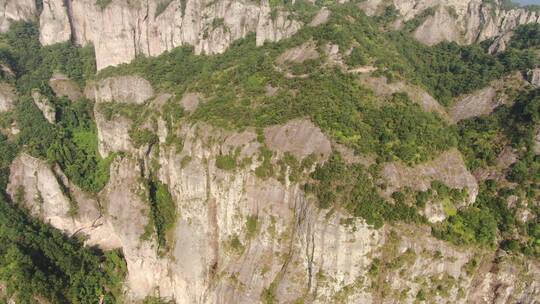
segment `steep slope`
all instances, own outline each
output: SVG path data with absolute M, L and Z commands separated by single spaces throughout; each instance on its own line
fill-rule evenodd
M 46 22 L 40 25 L 16 23 L 2 37 L 0 64 L 14 72 L 0 75 L 12 93 L 0 117 L 0 131 L 19 130 L 0 137 L 0 299 L 60 303 L 338 303 L 534 303 L 540 295 L 540 227 L 538 223 L 540 190 L 540 159 L 536 152 L 540 117 L 540 92 L 526 76 L 539 65 L 540 26 L 519 27 L 504 53 L 490 54 L 487 46 L 445 43 L 430 47 L 418 42 L 405 30 L 392 30 L 396 19 L 366 16 L 355 3 L 330 4 L 313 19 L 314 5 L 287 11 L 294 16 L 310 15 L 290 38 L 260 45 L 256 32 L 211 55 L 200 51 L 196 44 L 175 48 L 156 57 L 137 56 L 129 63 L 97 71 L 91 47 L 78 48 L 67 42 L 41 47 L 45 25 L 62 36 L 66 27 Z M 111 1 L 98 14 L 122 11 L 130 23 L 129 12 L 141 12 L 136 3 Z M 267 8 L 248 2 L 241 5 Z
M 256 33 L 257 46 L 267 41 L 276 41 L 290 36 L 303 26 L 313 21 L 317 26 L 317 19 L 312 20 L 319 8 L 302 1 L 293 1 L 291 5 L 280 5 L 273 1 L 266 0 L 258 2 L 232 0 L 207 2 L 203 0 L 162 0 L 140 1 L 116 0 L 99 3 L 93 0 L 48 0 L 43 2 L 40 17 L 40 40 L 44 46 L 72 40 L 80 45 L 94 44 L 98 69 L 129 62 L 139 55 L 155 56 L 179 46 L 190 45 L 195 46 L 195 52 L 208 54 L 221 53 L 235 41 L 251 33 Z M 394 26 L 410 29 L 419 41 L 431 45 L 444 41 L 455 41 L 466 45 L 501 36 L 493 48 L 503 50 L 512 30 L 521 24 L 538 23 L 540 17 L 536 11 L 519 8 L 505 9 L 499 0 L 492 2 L 478 0 L 456 1 L 430 0 L 395 0 L 388 2 L 377 0 L 360 1 L 358 5 L 370 15 L 383 13 L 390 3 L 398 15 Z M 7 31 L 11 22 L 19 20 L 34 20 L 38 18 L 34 1 L 28 0 L 22 1 L 6 0 L 1 8 L 4 18 L 1 24 L 0 31 Z

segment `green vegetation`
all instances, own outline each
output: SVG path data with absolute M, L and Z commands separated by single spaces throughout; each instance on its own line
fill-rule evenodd
M 158 297 L 151 296 L 147 296 L 143 301 L 142 303 L 145 304 L 173 304 L 176 303 L 172 300 L 170 300 L 168 301 Z
M 173 1 L 174 0 L 160 0 L 162 1 L 158 2 L 155 13 L 155 17 L 157 17 L 162 14 Z
M 431 16 L 435 15 L 436 10 L 437 9 L 433 7 L 429 7 L 413 18 L 405 22 L 403 26 L 403 30 L 407 32 L 411 32 L 415 30 L 422 24 Z
M 97 249 L 84 247 L 80 241 L 67 238 L 59 231 L 32 219 L 0 196 L 0 280 L 6 284 L 6 290 L 8 296 L 14 296 L 18 303 L 37 303 L 35 297 L 41 297 L 49 300 L 53 303 L 95 303 L 97 299 L 103 298 L 104 303 L 122 303 L 122 283 L 127 269 L 120 253 L 116 251 L 102 252 Z
M 218 155 L 216 158 L 216 167 L 223 170 L 229 171 L 233 171 L 236 169 L 237 165 L 236 157 L 233 155 Z
M 515 32 L 510 41 L 510 47 L 520 49 L 526 49 L 534 47 L 540 47 L 540 24 L 534 23 L 530 23 L 532 24 L 522 25 L 516 28 Z
M 102 160 L 97 150 L 97 132 L 93 118 L 93 104 L 87 100 L 82 100 L 71 102 L 64 98 L 58 98 L 53 94 L 48 82 L 54 71 L 59 71 L 67 75 L 81 85 L 95 73 L 95 61 L 92 47 L 82 48 L 77 48 L 65 43 L 42 48 L 39 42 L 39 32 L 36 26 L 30 23 L 15 23 L 8 32 L 0 36 L 0 61 L 12 69 L 15 74 L 15 79 L 4 79 L 14 84 L 21 96 L 17 103 L 13 116 L 20 131 L 14 141 L 18 150 L 23 150 L 35 157 L 46 158 L 52 163 L 58 163 L 70 180 L 85 190 L 92 192 L 98 192 L 108 180 L 108 168 L 112 158 Z M 42 95 L 51 101 L 55 108 L 57 124 L 53 126 L 47 122 L 40 111 L 35 105 L 30 94 L 33 89 L 38 89 Z
M 317 182 L 306 185 L 306 191 L 313 193 L 317 196 L 321 208 L 344 208 L 354 215 L 364 218 L 368 224 L 375 226 L 377 228 L 382 226 L 384 222 L 404 221 L 421 223 L 425 221 L 417 212 L 415 208 L 407 205 L 401 201 L 397 201 L 393 204 L 381 198 L 378 194 L 372 177 L 362 165 L 357 165 L 347 166 L 338 154 L 333 154 L 328 162 L 323 165 L 318 167 L 312 175 L 312 178 Z
M 150 221 L 149 225 L 153 225 L 156 231 L 159 248 L 162 253 L 169 251 L 171 244 L 170 234 L 176 222 L 177 216 L 176 205 L 168 189 L 168 186 L 156 180 L 150 180 L 148 183 L 149 189 L 150 217 Z
M 110 3 L 112 3 L 113 0 L 96 0 L 96 5 L 102 9 L 102 10 L 106 8 Z

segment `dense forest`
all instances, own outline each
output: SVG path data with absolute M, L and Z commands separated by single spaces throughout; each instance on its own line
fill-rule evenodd
M 120 251 L 107 252 L 83 246 L 83 240 L 66 237 L 55 229 L 30 217 L 17 203 L 24 198 L 24 188 L 16 198 L 5 194 L 11 161 L 22 151 L 60 166 L 70 180 L 88 193 L 98 193 L 107 183 L 114 154 L 104 159 L 99 154 L 93 102 L 84 98 L 74 102 L 55 96 L 47 82 L 55 71 L 61 71 L 83 87 L 87 81 L 115 75 L 138 74 L 147 79 L 160 91 L 174 93 L 177 99 L 165 104 L 164 118 L 170 130 L 184 123 L 204 122 L 227 129 L 240 130 L 251 128 L 257 130 L 297 118 L 309 118 L 336 142 L 351 148 L 358 154 L 373 155 L 376 162 L 369 167 L 345 163 L 339 153 L 333 153 L 327 162 L 318 166 L 309 176 L 301 176 L 304 169 L 311 167 L 290 157 L 283 164 L 295 168 L 295 181 L 307 180 L 302 189 L 316 197 L 321 209 L 342 208 L 377 228 L 397 222 L 407 222 L 430 227 L 434 236 L 460 246 L 483 246 L 540 258 L 540 224 L 537 219 L 522 224 L 505 200 L 514 194 L 532 202 L 539 198 L 540 157 L 533 152 L 535 129 L 540 123 L 540 89 L 527 88 L 519 92 L 511 104 L 500 106 L 494 113 L 453 124 L 439 114 L 425 111 L 405 93 L 396 93 L 384 99 L 359 83 L 357 75 L 327 64 L 323 49 L 328 43 L 339 46 L 340 53 L 348 67 L 371 66 L 377 68 L 376 76 L 384 76 L 389 82 L 404 81 L 422 87 L 446 107 L 451 106 L 457 97 L 484 87 L 492 81 L 518 71 L 522 73 L 538 65 L 537 51 L 540 46 L 540 26 L 536 24 L 518 27 L 506 51 L 494 55 L 488 53 L 488 44 L 464 46 L 445 42 L 429 48 L 411 38 L 408 26 L 401 30 L 388 30 L 396 12 L 390 10 L 382 16 L 369 17 L 352 4 L 330 5 L 332 13 L 328 22 L 317 27 L 305 27 L 289 39 L 255 48 L 254 34 L 237 41 L 223 55 L 195 55 L 192 47 L 180 47 L 156 57 L 138 57 L 131 63 L 105 69 L 97 74 L 93 46 L 79 47 L 66 43 L 41 48 L 38 27 L 35 23 L 14 23 L 7 33 L 0 35 L 0 62 L 14 73 L 1 72 L 2 81 L 15 85 L 19 95 L 15 110 L 0 115 L 0 128 L 6 128 L 15 122 L 20 131 L 13 139 L 0 133 L 0 280 L 5 286 L 6 293 L 22 303 L 37 303 L 41 297 L 55 303 L 122 303 L 122 283 L 127 270 Z M 460 149 L 470 170 L 492 166 L 502 149 L 501 142 L 518 151 L 519 160 L 507 171 L 507 179 L 517 185 L 513 189 L 489 179 L 482 183 L 476 203 L 458 210 L 452 209 L 447 219 L 440 224 L 429 224 L 420 212 L 428 200 L 436 198 L 453 204 L 464 199 L 467 193 L 434 181 L 430 190 L 425 192 L 403 191 L 393 193 L 391 202 L 379 196 L 375 181 L 384 162 L 399 161 L 411 166 L 428 161 L 451 148 Z M 156 232 L 161 252 L 166 251 L 169 244 L 166 235 L 177 216 L 172 198 L 165 185 L 155 180 L 148 180 L 152 222 L 148 234 Z M 119 114 L 129 117 L 135 122 L 130 134 L 136 146 L 156 144 L 158 135 L 138 127 L 150 113 L 142 106 L 129 106 L 112 103 L 99 108 L 108 120 Z M 275 68 L 276 59 L 286 50 L 311 42 L 322 56 L 301 65 L 289 63 L 285 67 L 292 77 Z M 205 92 L 208 101 L 191 114 L 185 113 L 178 102 L 183 92 Z M 36 89 L 54 105 L 56 124 L 49 124 L 30 96 Z M 272 152 L 262 150 L 263 163 L 255 173 L 262 179 L 278 174 L 269 161 Z M 217 167 L 233 172 L 240 164 L 232 154 L 217 158 Z M 316 12 L 316 6 L 297 0 L 287 8 L 302 11 L 306 21 Z M 540 205 L 529 204 L 535 219 L 540 216 Z M 280 88 L 274 96 L 264 94 L 268 86 Z M 181 147 L 182 139 L 171 136 L 167 141 Z M 148 298 L 146 303 L 158 303 L 160 299 Z M 109 1 L 97 1 L 105 7 Z

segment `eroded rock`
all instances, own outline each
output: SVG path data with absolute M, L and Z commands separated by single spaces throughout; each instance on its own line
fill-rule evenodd
M 10 85 L 6 83 L 0 83 L 0 113 L 9 111 L 13 109 L 14 107 L 14 101 L 16 100 L 17 96 L 15 88 L 14 88 Z
M 89 84 L 87 89 L 85 91 L 85 95 L 91 99 L 96 101 L 96 103 L 111 102 L 142 104 L 154 96 L 154 90 L 150 83 L 144 78 L 137 76 L 130 75 L 128 76 L 119 76 L 111 77 L 101 80 L 97 83 Z
M 37 16 L 36 3 L 34 0 L 0 0 L 0 32 L 4 32 L 8 31 L 11 24 L 16 21 L 31 21 Z
M 499 80 L 494 81 L 487 87 L 461 97 L 450 107 L 449 112 L 450 115 L 455 122 L 475 117 L 489 114 L 498 107 L 504 104 L 508 104 L 512 99 L 512 93 L 525 85 L 522 75 L 518 73 Z
M 446 111 L 439 103 L 439 102 L 424 90 L 416 86 L 406 83 L 402 81 L 390 82 L 383 76 L 381 77 L 364 77 L 360 78 L 360 82 L 374 91 L 376 95 L 386 97 L 398 92 L 406 93 L 412 101 L 420 105 L 426 112 L 435 112 L 445 119 L 450 120 Z
M 327 158 L 331 152 L 331 147 L 330 142 L 326 136 L 321 132 L 322 131 L 309 120 L 299 120 L 293 120 L 284 125 L 269 127 L 264 130 L 265 138 L 265 142 L 270 149 L 282 153 L 288 152 L 294 155 L 300 160 L 312 154 L 323 159 Z
M 54 106 L 49 100 L 47 97 L 41 95 L 41 94 L 38 89 L 34 89 L 31 94 L 34 102 L 48 122 L 52 124 L 56 124 L 56 111 Z
M 536 68 L 538 69 L 534 69 L 528 72 L 528 79 L 530 83 L 536 87 L 540 87 L 540 69 Z
M 7 191 L 15 202 L 22 204 L 32 215 L 57 228 L 69 235 L 80 234 L 87 236 L 86 244 L 91 246 L 98 245 L 104 249 L 109 249 L 122 247 L 118 239 L 104 219 L 99 209 L 98 202 L 93 198 L 68 181 L 59 168 L 54 170 L 43 160 L 37 159 L 23 153 L 15 159 L 10 168 L 10 181 Z M 68 189 L 69 193 L 64 193 L 64 188 Z
M 439 181 L 451 188 L 458 189 L 468 189 L 468 203 L 474 202 L 478 193 L 478 185 L 475 178 L 468 170 L 459 151 L 453 149 L 443 153 L 433 160 L 413 167 L 408 167 L 401 163 L 397 162 L 388 163 L 384 165 L 381 175 L 385 183 L 386 187 L 383 194 L 388 197 L 394 192 L 402 188 L 407 187 L 416 191 L 425 191 L 431 188 L 431 181 Z
M 54 92 L 58 97 L 66 97 L 71 100 L 74 101 L 78 100 L 83 97 L 81 90 L 78 84 L 65 75 L 61 73 L 54 73 L 49 82 L 50 86 Z
M 274 15 L 267 0 L 259 3 L 233 0 L 221 0 L 210 3 L 201 0 L 171 1 L 163 11 L 157 11 L 159 5 L 163 5 L 161 0 L 154 0 L 143 2 L 136 2 L 125 0 L 112 1 L 103 9 L 98 6 L 95 0 L 65 1 L 60 0 L 47 0 L 41 16 L 41 41 L 45 44 L 67 41 L 71 38 L 77 43 L 83 45 L 91 43 L 95 46 L 97 66 L 98 70 L 130 61 L 139 55 L 155 56 L 182 45 L 193 45 L 197 54 L 223 53 L 232 42 L 249 34 L 255 32 L 257 45 L 261 45 L 266 41 L 274 41 L 291 36 L 301 27 L 301 23 L 292 19 L 286 11 L 279 11 Z
M 319 58 L 319 54 L 316 46 L 314 42 L 310 41 L 286 51 L 278 57 L 276 61 L 280 64 L 284 64 L 289 62 L 298 64 L 302 63 L 307 60 L 315 59 Z
M 50 45 L 62 42 L 70 41 L 71 37 L 71 26 L 68 14 L 68 8 L 66 7 L 66 3 L 71 3 L 71 1 L 47 0 L 43 0 L 43 10 L 41 13 L 39 22 L 40 28 L 40 41 L 42 45 Z

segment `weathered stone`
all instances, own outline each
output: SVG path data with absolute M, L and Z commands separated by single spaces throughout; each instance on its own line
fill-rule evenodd
M 81 90 L 78 84 L 74 81 L 70 79 L 65 75 L 61 73 L 54 73 L 50 80 L 49 79 L 49 84 L 52 89 L 56 95 L 56 96 L 61 97 L 66 97 L 71 100 L 74 101 L 78 100 L 83 97 Z
M 0 32 L 7 32 L 11 24 L 16 21 L 30 21 L 35 19 L 37 14 L 36 5 L 36 0 L 0 0 Z
M 10 85 L 6 83 L 0 83 L 0 113 L 9 111 L 13 109 L 14 107 L 14 101 L 16 100 L 17 96 L 15 89 Z
M 32 97 L 35 104 L 39 109 L 42 113 L 45 118 L 49 123 L 54 124 L 56 123 L 56 111 L 53 104 L 51 103 L 47 97 L 42 96 L 38 89 L 34 89 L 31 94 Z
M 309 120 L 293 120 L 284 125 L 269 127 L 264 130 L 265 138 L 265 142 L 270 149 L 282 153 L 288 152 L 301 159 L 313 154 L 318 157 L 327 158 L 331 152 L 331 147 L 330 142 L 326 136 L 321 132 L 322 131 Z
M 154 91 L 150 83 L 144 78 L 137 76 L 118 76 L 114 77 L 110 77 L 102 80 L 96 83 L 89 84 L 87 89 L 85 91 L 85 95 L 91 99 L 96 101 L 96 103 L 111 102 L 142 104 L 154 96 Z
M 43 10 L 40 16 L 40 41 L 42 45 L 49 45 L 57 43 L 69 41 L 71 38 L 71 26 L 68 14 L 68 8 L 64 5 L 67 3 L 71 3 L 71 1 L 47 0 L 43 0 Z

